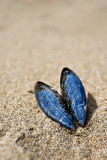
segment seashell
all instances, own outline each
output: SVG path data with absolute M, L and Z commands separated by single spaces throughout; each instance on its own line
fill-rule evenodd
M 52 88 L 46 84 L 42 82 L 41 83 L 40 81 L 35 84 L 34 92 L 35 90 L 35 96 L 38 103 L 38 104 L 45 114 L 51 119 L 55 121 L 65 127 L 72 130 L 75 130 L 75 126 L 74 126 L 72 117 L 69 113 L 65 108 L 66 108 L 66 106 L 63 99 L 61 95 L 59 95 L 57 91 L 56 91 Z
M 73 71 L 67 68 L 64 68 L 62 71 L 61 76 L 60 83 L 62 95 L 65 100 L 65 101 L 67 104 L 68 111 L 72 112 L 74 116 L 77 120 L 81 126 L 83 126 L 85 122 L 86 118 L 86 108 L 87 104 L 85 90 L 80 79 L 79 78 Z

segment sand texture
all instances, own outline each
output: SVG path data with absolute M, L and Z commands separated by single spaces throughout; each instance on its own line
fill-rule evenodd
M 33 0 L 0 0 L 0 160 L 62 160 L 105 160 L 107 155 L 106 149 L 107 145 L 106 137 L 107 111 L 107 0 L 39 0 L 41 1 Z M 44 82 L 50 85 L 60 93 L 60 74 L 63 67 L 67 67 L 75 71 L 82 81 L 86 91 L 88 105 L 87 110 L 87 119 L 86 124 L 83 128 L 77 125 L 76 126 L 77 130 L 73 132 L 60 126 L 59 124 L 47 118 L 40 108 L 37 104 L 34 94 L 31 93 L 34 88 L 35 83 L 39 80 Z

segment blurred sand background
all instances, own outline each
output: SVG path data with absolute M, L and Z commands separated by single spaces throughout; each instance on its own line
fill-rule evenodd
M 31 160 L 44 159 L 48 160 L 55 159 L 53 160 L 90 159 L 105 160 L 107 155 L 106 152 L 106 128 L 107 120 L 106 122 L 107 100 L 107 0 L 54 0 L 56 1 L 48 0 L 0 0 L 0 160 Z M 39 80 L 44 82 L 50 85 L 60 93 L 60 74 L 63 67 L 68 67 L 76 72 L 82 81 L 86 91 L 88 104 L 86 125 L 84 128 L 77 126 L 76 132 L 71 132 L 71 131 L 62 127 L 45 116 L 37 104 L 34 94 L 29 93 L 34 87 L 35 82 Z

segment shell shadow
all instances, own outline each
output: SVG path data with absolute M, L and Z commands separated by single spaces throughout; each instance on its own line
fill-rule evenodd
M 86 120 L 85 127 L 91 119 L 95 111 L 98 107 L 96 100 L 91 93 L 88 93 L 87 103 L 87 107 Z

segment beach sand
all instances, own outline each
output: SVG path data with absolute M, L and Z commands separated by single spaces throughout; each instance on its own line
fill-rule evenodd
M 60 0 L 42 0 L 38 1 L 34 0 L 21 0 L 23 1 L 15 0 L 0 0 L 0 160 L 35 160 L 39 159 L 50 160 L 89 160 L 105 160 L 107 155 L 106 152 L 106 128 L 107 120 L 106 122 L 107 108 L 107 1 L 105 0 Z M 42 81 L 50 85 L 60 93 L 60 76 L 61 72 L 64 67 L 67 67 L 71 69 L 79 76 L 82 81 L 86 91 L 88 107 L 87 108 L 87 117 L 86 124 L 83 128 L 77 125 L 76 130 L 73 132 L 61 126 L 57 123 L 46 117 L 46 116 L 37 104 L 35 96 L 32 92 L 37 81 Z

